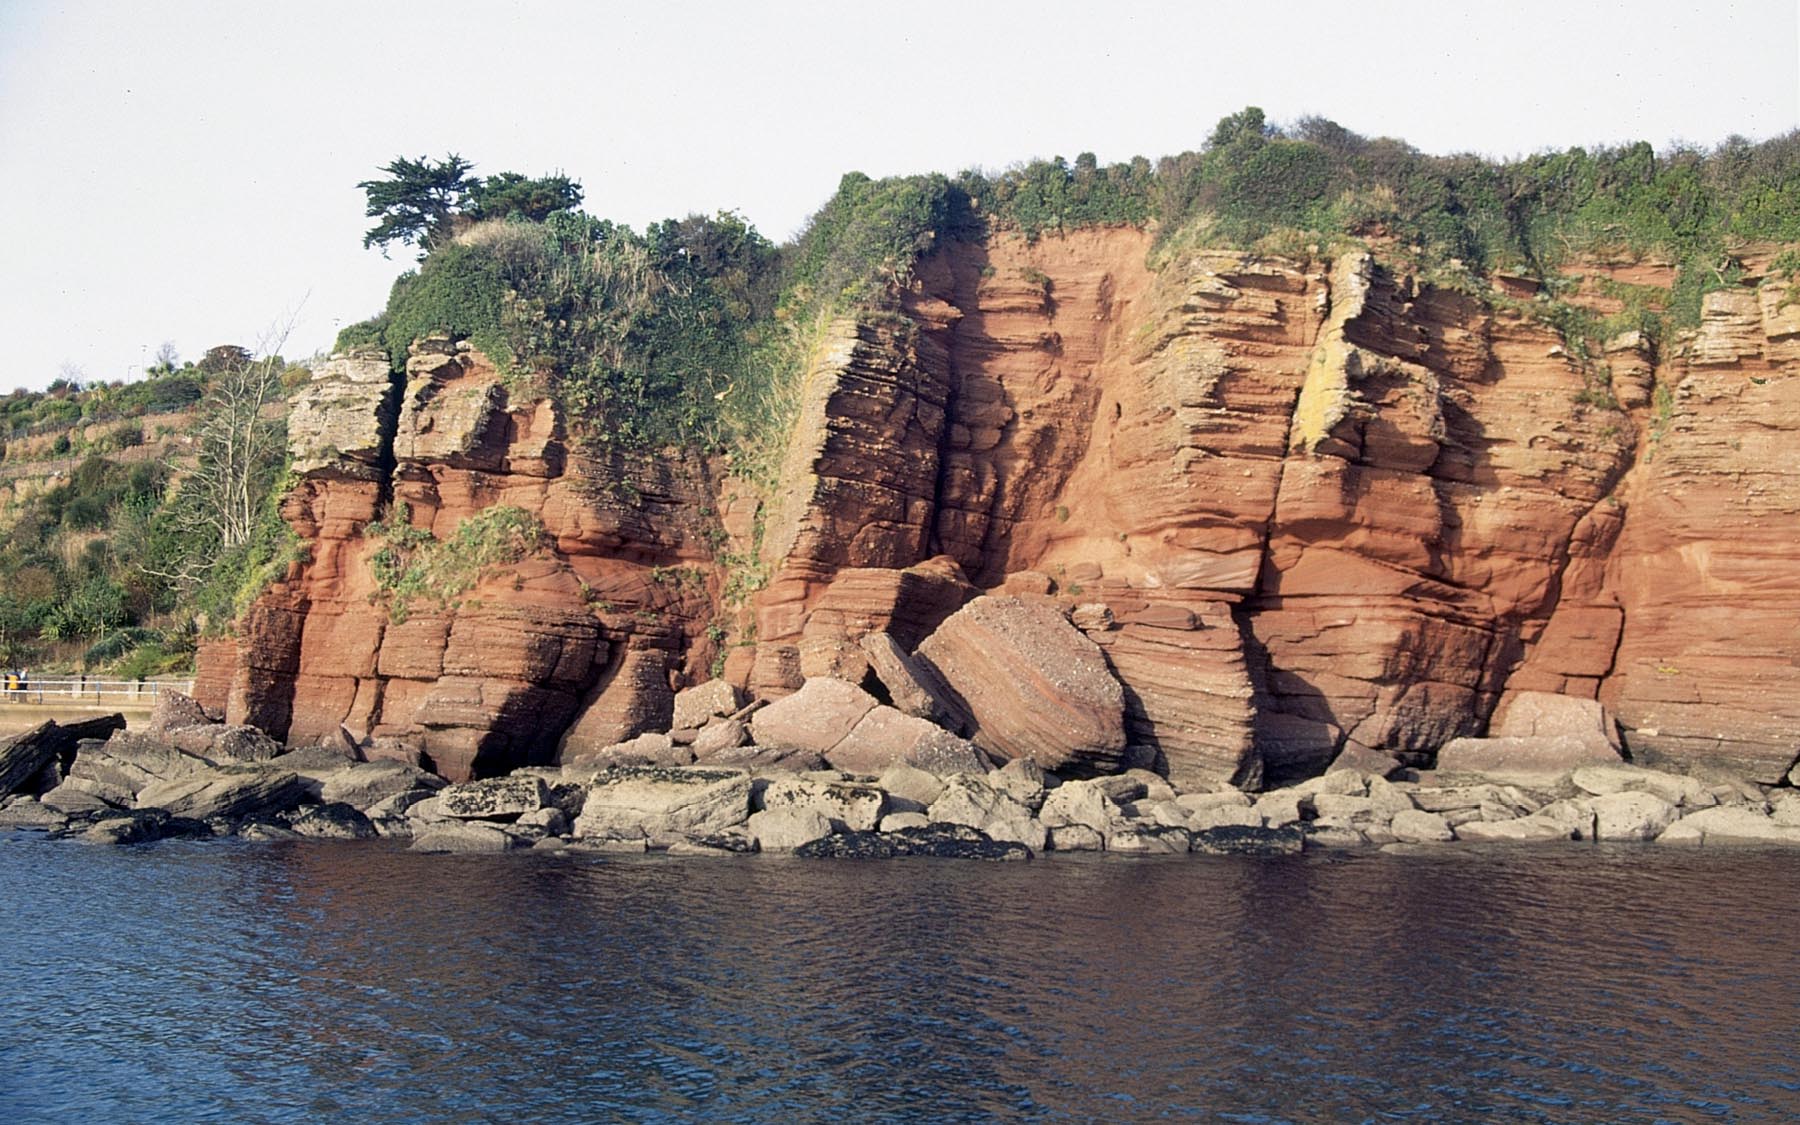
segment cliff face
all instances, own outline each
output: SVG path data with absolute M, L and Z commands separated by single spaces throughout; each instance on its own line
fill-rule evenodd
M 232 714 L 304 743 L 344 728 L 378 752 L 425 755 L 451 775 L 493 771 L 668 725 L 671 690 L 713 669 L 769 698 L 820 674 L 859 681 L 867 667 L 861 636 L 884 629 L 910 649 L 978 588 L 1052 597 L 1073 607 L 1124 686 L 1132 736 L 1175 778 L 1253 781 L 1317 771 L 1342 752 L 1427 756 L 1450 737 L 1480 733 L 1509 691 L 1548 690 L 1604 700 L 1622 720 L 1634 754 L 1727 763 L 1772 778 L 1794 761 L 1800 672 L 1791 654 L 1800 580 L 1784 557 L 1800 529 L 1800 475 L 1780 459 L 1799 421 L 1800 311 L 1773 281 L 1712 295 L 1701 332 L 1654 357 L 1627 338 L 1597 368 L 1570 356 L 1557 334 L 1508 305 L 1420 285 L 1362 254 L 1309 264 L 1201 249 L 1147 267 L 1148 235 L 1117 228 L 946 246 L 922 262 L 899 316 L 836 324 L 807 374 L 803 407 L 778 487 L 765 493 L 681 459 L 597 457 L 571 441 L 553 400 L 507 384 L 480 355 L 433 344 L 417 350 L 402 389 L 341 358 L 310 387 L 293 431 L 301 482 L 285 512 L 313 555 L 257 603 L 238 642 L 207 653 L 201 679 Z M 404 499 L 415 525 L 444 540 L 472 513 L 505 504 L 542 521 L 547 545 L 533 556 L 484 571 L 473 589 L 394 619 L 369 563 L 381 546 L 367 528 L 383 504 Z M 719 652 L 722 626 L 756 643 Z

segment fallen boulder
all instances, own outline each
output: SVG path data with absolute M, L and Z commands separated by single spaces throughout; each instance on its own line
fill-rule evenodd
M 875 632 L 864 636 L 859 643 L 874 674 L 893 702 L 894 708 L 907 715 L 942 726 L 956 722 L 955 710 L 938 696 L 930 684 L 928 675 L 921 672 L 913 657 L 887 632 Z
M 392 760 L 380 760 L 353 764 L 346 769 L 327 778 L 321 787 L 321 801 L 326 804 L 342 803 L 364 811 L 392 797 L 416 791 L 427 795 L 446 786 L 443 779 L 421 768 Z
M 744 704 L 742 693 L 734 685 L 722 680 L 712 680 L 677 692 L 674 696 L 671 729 L 689 728 L 698 730 L 707 726 L 717 719 L 733 716 Z
M 978 831 L 958 826 L 937 824 L 924 828 L 907 828 L 891 834 L 863 832 L 830 835 L 801 846 L 793 853 L 800 858 L 865 858 L 878 859 L 916 857 L 983 860 L 1004 862 L 1030 860 L 1033 850 L 1020 843 L 989 839 Z
M 1436 771 L 1447 774 L 1476 774 L 1492 778 L 1527 783 L 1546 783 L 1583 765 L 1619 765 L 1622 760 L 1614 749 L 1596 740 L 1567 735 L 1544 737 L 1458 738 L 1447 743 L 1437 752 Z
M 1574 739 L 1601 759 L 1619 757 L 1620 743 L 1616 724 L 1598 701 L 1552 693 L 1527 691 L 1512 695 L 1493 722 L 1491 732 L 1494 737 Z
M 806 680 L 799 690 L 759 710 L 751 719 L 750 730 L 757 746 L 801 749 L 829 755 L 878 703 L 874 698 L 855 685 L 827 677 L 814 677 Z
M 1262 827 L 1223 826 L 1192 833 L 1190 847 L 1193 852 L 1214 855 L 1275 855 L 1298 854 L 1304 849 L 1305 837 L 1296 827 Z
M 832 833 L 832 821 L 816 809 L 791 807 L 764 810 L 750 815 L 746 825 L 747 833 L 761 851 L 790 851 Z
M 629 768 L 609 771 L 596 777 L 588 792 L 581 814 L 574 823 L 573 834 L 578 837 L 700 837 L 717 834 L 744 823 L 751 813 L 752 782 L 748 775 L 739 771 L 696 767 L 684 769 Z
M 824 755 L 835 768 L 853 773 L 876 774 L 895 764 L 902 763 L 940 774 L 980 772 L 985 768 L 984 758 L 974 745 L 932 722 L 906 714 L 893 707 L 878 705 L 869 710 L 843 739 Z
M 123 716 L 116 714 L 69 725 L 48 721 L 26 732 L 0 741 L 0 796 L 5 796 L 21 790 L 48 766 L 72 756 L 80 740 L 105 738 L 126 726 Z
M 838 831 L 874 831 L 886 809 L 887 794 L 878 786 L 795 776 L 769 779 L 762 787 L 756 799 L 763 811 L 815 811 Z
M 1800 845 L 1800 826 L 1779 824 L 1772 818 L 1752 809 L 1740 806 L 1722 806 L 1699 810 L 1681 818 L 1668 827 L 1656 838 L 1658 843 L 1721 845 L 1765 844 Z
M 522 846 L 525 842 L 494 825 L 476 821 L 454 821 L 436 825 L 416 836 L 409 850 L 417 852 L 452 853 L 495 853 L 509 851 Z
M 464 820 L 511 820 L 545 806 L 548 800 L 546 788 L 541 777 L 528 774 L 513 774 L 507 776 L 484 779 L 447 786 L 438 793 L 438 812 L 443 816 Z
M 1007 597 L 977 597 L 942 623 L 919 647 L 915 658 L 950 704 L 966 715 L 973 742 L 1007 758 L 1028 758 L 1047 769 L 1108 773 L 1120 767 L 1127 743 L 1123 692 L 1098 646 L 1069 623 L 1052 605 Z
M 138 809 L 162 808 L 173 817 L 183 817 L 199 820 L 239 820 L 268 817 L 296 806 L 307 794 L 301 779 L 293 771 L 265 768 L 232 769 L 211 769 L 189 776 L 151 783 L 138 793 L 134 803 Z
M 1034 817 L 1026 805 L 980 781 L 967 776 L 949 778 L 943 793 L 928 807 L 927 814 L 934 824 L 962 825 L 976 830 L 993 840 L 1017 842 L 1035 850 L 1043 850 L 1046 838 L 1044 825 Z

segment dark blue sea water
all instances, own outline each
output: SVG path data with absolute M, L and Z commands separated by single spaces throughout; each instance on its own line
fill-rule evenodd
M 1496 1121 L 1786 1121 L 1800 1116 L 1800 855 L 1590 848 L 1248 859 L 812 862 L 769 858 L 418 857 L 389 844 L 171 842 L 114 851 L 20 834 L 0 837 L 0 1121 L 646 1121 L 847 1122 L 940 1120 Z

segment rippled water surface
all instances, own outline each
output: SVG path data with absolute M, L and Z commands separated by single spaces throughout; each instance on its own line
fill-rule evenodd
M 1583 849 L 1253 859 L 811 862 L 767 858 L 418 857 L 386 844 L 171 843 L 112 850 L 0 834 L 0 1121 L 522 1121 L 1060 1119 L 1675 1121 L 1796 1119 L 1800 1105 L 1800 857 L 1782 853 Z

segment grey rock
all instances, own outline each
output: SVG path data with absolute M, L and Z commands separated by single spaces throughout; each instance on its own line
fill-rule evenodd
M 1253 806 L 1266 827 L 1275 828 L 1296 824 L 1301 820 L 1300 796 L 1287 788 L 1262 794 Z
M 929 817 L 921 811 L 890 812 L 882 818 L 877 830 L 884 833 L 890 833 L 903 830 L 928 827 L 930 823 Z
M 1105 838 L 1101 832 L 1082 824 L 1068 824 L 1049 828 L 1047 832 L 1047 848 L 1052 851 L 1067 852 L 1098 852 L 1104 850 Z
M 641 835 L 637 836 L 596 836 L 576 839 L 569 844 L 569 850 L 604 854 L 642 855 L 648 851 L 648 839 Z
M 1800 827 L 1776 823 L 1773 818 L 1740 806 L 1721 806 L 1696 811 L 1674 822 L 1657 837 L 1657 843 L 1720 845 L 1759 844 L 1800 845 Z
M 977 830 L 992 840 L 1017 842 L 1035 850 L 1042 850 L 1046 839 L 1044 825 L 1033 817 L 1027 806 L 981 782 L 967 776 L 958 776 L 948 780 L 944 791 L 930 806 L 927 814 L 934 824 L 963 825 Z
M 724 752 L 744 746 L 750 739 L 749 729 L 746 723 L 737 719 L 724 719 L 699 730 L 690 748 L 698 761 L 708 762 Z
M 1151 855 L 1184 854 L 1190 850 L 1191 839 L 1188 831 L 1184 828 L 1152 824 L 1120 824 L 1116 822 L 1105 838 L 1106 852 L 1124 855 Z
M 939 775 L 902 762 L 890 767 L 879 776 L 877 784 L 888 793 L 896 805 L 900 802 L 907 802 L 909 808 L 924 809 L 942 793 L 945 786 L 944 780 Z
M 101 739 L 125 728 L 123 716 L 117 714 L 67 725 L 48 721 L 24 733 L 0 740 L 0 797 L 22 790 L 48 767 L 58 763 L 63 757 L 74 753 L 79 742 L 85 739 Z
M 1457 837 L 1443 816 L 1417 809 L 1405 809 L 1394 814 L 1387 827 L 1396 841 L 1408 843 L 1428 843 L 1449 842 Z
M 1279 855 L 1300 853 L 1304 846 L 1304 835 L 1295 827 L 1250 827 L 1226 826 L 1192 833 L 1191 850 L 1197 853 L 1216 855 Z
M 403 793 L 416 792 L 427 795 L 446 786 L 443 778 L 415 766 L 389 760 L 352 764 L 348 768 L 325 779 L 322 784 L 320 798 L 324 804 L 343 803 L 365 811 L 380 803 Z
M 1189 811 L 1185 826 L 1192 832 L 1227 826 L 1264 827 L 1264 819 L 1256 809 L 1248 805 L 1220 804 L 1194 811 Z
M 744 704 L 743 695 L 735 686 L 722 680 L 713 680 L 679 691 L 674 694 L 672 728 L 704 728 L 714 721 L 734 715 Z
M 1594 812 L 1596 838 L 1603 841 L 1622 840 L 1653 840 L 1675 821 L 1677 814 L 1674 806 L 1661 798 L 1646 792 L 1621 792 L 1595 797 L 1587 802 Z
M 1464 842 L 1516 842 L 1567 841 L 1574 837 L 1569 825 L 1549 817 L 1533 815 L 1512 820 L 1492 821 L 1476 821 L 1459 826 L 1456 830 L 1457 837 Z
M 1215 792 L 1182 794 L 1177 796 L 1176 801 L 1183 807 L 1194 813 L 1225 807 L 1249 808 L 1255 803 L 1250 796 L 1236 789 L 1227 788 Z
M 1573 771 L 1569 779 L 1576 787 L 1590 794 L 1601 796 L 1625 792 L 1647 792 L 1671 804 L 1691 809 L 1710 807 L 1719 802 L 1705 783 L 1695 778 L 1631 765 L 1582 767 Z
M 477 821 L 453 821 L 437 825 L 416 835 L 409 850 L 417 852 L 450 853 L 495 853 L 509 851 L 521 845 L 523 841 L 494 825 Z
M 920 857 L 1008 862 L 1031 860 L 1032 850 L 1020 843 L 993 840 L 965 826 L 937 824 L 925 829 L 907 829 L 892 834 L 866 833 L 834 834 L 802 846 L 793 853 L 799 858 L 887 858 Z
M 271 816 L 296 806 L 307 794 L 299 776 L 290 771 L 270 768 L 250 768 L 235 770 L 210 769 L 202 773 L 166 781 L 153 782 L 138 793 L 135 804 L 138 809 L 157 808 L 165 810 L 172 816 L 204 820 L 218 819 L 231 821 Z
M 365 814 L 372 820 L 397 817 L 405 818 L 411 810 L 426 801 L 435 799 L 435 790 L 415 789 L 396 793 L 373 804 L 364 809 Z
M 1309 848 L 1355 848 L 1368 846 L 1371 842 L 1370 838 L 1357 828 L 1345 823 L 1332 823 L 1324 821 L 1315 821 L 1302 825 L 1305 846 Z
M 66 814 L 40 803 L 37 799 L 19 796 L 0 810 L 0 829 L 50 830 L 59 829 L 67 825 L 69 818 Z
M 372 839 L 379 834 L 369 819 L 358 809 L 348 803 L 332 803 L 304 809 L 289 822 L 289 828 L 300 836 L 318 839 Z
M 1022 758 L 1008 761 L 1000 769 L 985 775 L 984 782 L 993 788 L 1008 795 L 1034 811 L 1038 810 L 1046 798 L 1048 774 L 1035 762 Z
M 886 809 L 886 793 L 878 786 L 808 777 L 780 777 L 767 780 L 757 800 L 764 811 L 815 811 L 838 830 L 870 831 L 875 829 Z
M 548 802 L 548 793 L 541 777 L 525 774 L 516 774 L 447 786 L 438 795 L 438 810 L 442 816 L 466 820 L 512 820 L 523 814 L 544 807 Z
M 717 834 L 744 823 L 750 815 L 752 784 L 748 775 L 738 771 L 692 767 L 684 769 L 629 768 L 610 771 L 596 778 L 572 830 L 577 837 L 611 836 L 698 837 Z
M 745 828 L 761 851 L 790 851 L 833 832 L 832 821 L 814 807 L 786 807 L 761 811 L 751 815 Z
M 90 792 L 65 783 L 41 795 L 39 799 L 43 805 L 69 816 L 96 814 L 108 811 L 115 808 Z
M 559 836 L 567 833 L 571 822 L 569 816 L 560 808 L 551 805 L 521 815 L 514 823 L 515 828 L 533 829 L 552 836 Z

